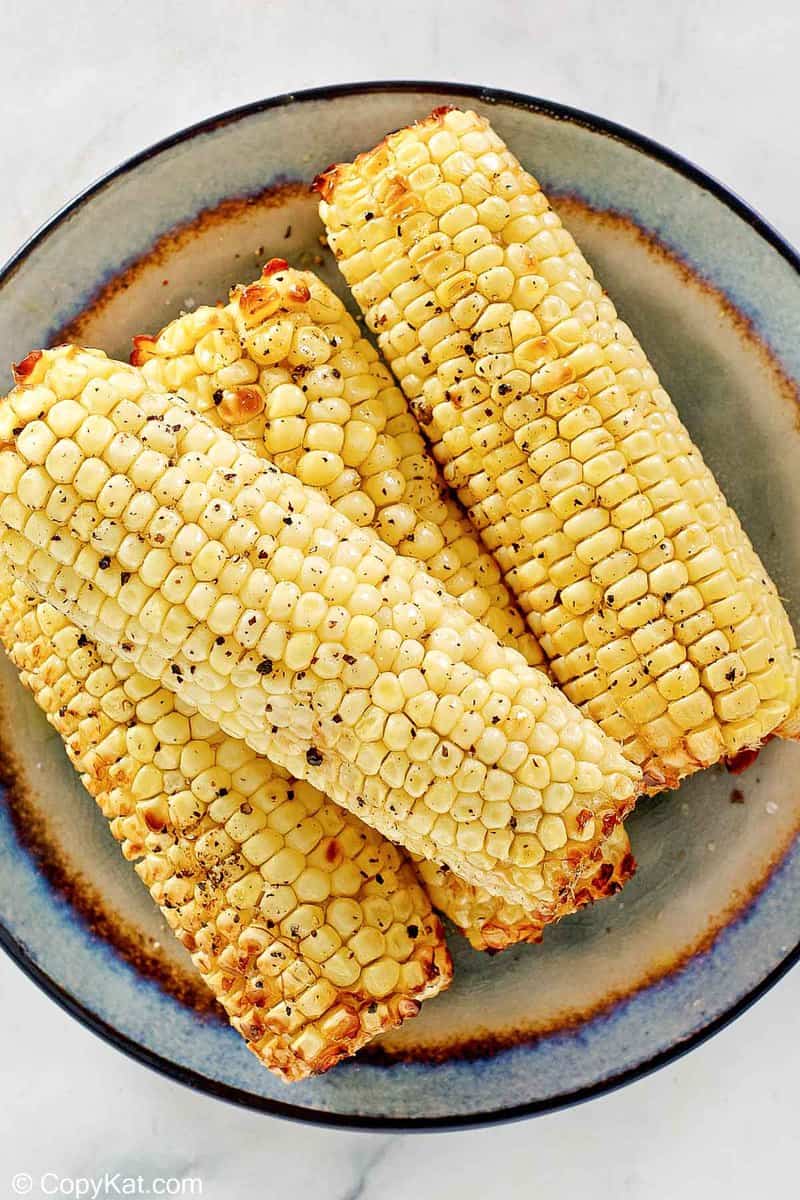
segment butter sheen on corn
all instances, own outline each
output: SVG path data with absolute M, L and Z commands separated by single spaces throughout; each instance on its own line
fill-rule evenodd
M 775 588 L 640 347 L 539 187 L 483 118 L 453 108 L 387 137 L 377 148 L 320 176 L 321 212 L 335 256 L 443 468 L 503 571 L 566 694 L 624 746 L 629 759 L 643 765 L 647 787 L 672 786 L 692 771 L 761 744 L 773 732 L 794 737 L 798 728 L 798 661 L 795 638 Z
M 100 641 L 213 721 L 413 851 L 448 865 L 467 880 L 521 905 L 556 904 L 559 893 L 597 865 L 592 855 L 633 803 L 640 776 L 608 739 L 522 658 L 500 644 L 417 566 L 332 509 L 320 494 L 263 462 L 167 394 L 149 394 L 140 372 L 96 353 L 65 347 L 43 352 L 0 410 L 0 521 L 5 528 L 1 545 L 17 575 Z

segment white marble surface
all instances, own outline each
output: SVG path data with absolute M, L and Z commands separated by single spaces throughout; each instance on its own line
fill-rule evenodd
M 0 143 L 4 170 L 0 198 L 0 259 L 8 253 L 62 202 L 130 153 L 202 116 L 252 99 L 306 86 L 365 78 L 446 78 L 515 88 L 583 107 L 636 127 L 684 153 L 745 196 L 790 239 L 800 242 L 800 159 L 796 153 L 798 17 L 797 0 L 661 2 L 654 0 L 473 0 L 372 4 L 347 0 L 135 0 L 72 0 L 0 0 L 5 60 L 0 79 Z M 628 1089 L 572 1111 L 500 1129 L 407 1138 L 308 1129 L 233 1109 L 164 1080 L 106 1046 L 57 1009 L 4 957 L 0 961 L 0 1193 L 8 1194 L 17 1171 L 34 1177 L 68 1195 L 70 1178 L 110 1173 L 201 1177 L 204 1196 L 232 1200 L 255 1194 L 398 1200 L 432 1194 L 461 1198 L 608 1195 L 654 1200 L 722 1196 L 732 1200 L 789 1188 L 798 1143 L 792 1087 L 800 1071 L 800 1046 L 795 1035 L 800 976 L 796 971 L 730 1029 L 687 1058 Z

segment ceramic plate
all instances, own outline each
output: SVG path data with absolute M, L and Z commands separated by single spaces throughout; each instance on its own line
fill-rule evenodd
M 796 959 L 800 940 L 800 853 L 793 841 L 800 824 L 800 746 L 774 742 L 742 777 L 709 770 L 671 794 L 641 802 L 629 826 L 640 873 L 621 895 L 550 930 L 542 947 L 520 947 L 493 958 L 476 953 L 454 935 L 455 984 L 406 1028 L 320 1079 L 287 1087 L 267 1073 L 213 1010 L 191 968 L 66 763 L 62 749 L 3 659 L 0 669 L 3 795 L 0 819 L 2 941 L 15 960 L 59 1002 L 118 1047 L 178 1079 L 253 1108 L 325 1123 L 408 1127 L 468 1124 L 545 1111 L 598 1094 L 675 1057 L 739 1013 Z M 0 279 L 0 363 L 67 335 L 125 358 L 133 333 L 154 331 L 181 310 L 223 298 L 229 285 L 255 277 L 264 258 L 276 254 L 319 269 L 341 293 L 341 284 L 319 241 L 321 230 L 307 185 L 316 171 L 373 144 L 386 133 L 448 102 L 473 105 L 485 114 L 559 202 L 566 220 L 639 336 L 787 600 L 790 612 L 800 611 L 800 514 L 798 409 L 800 280 L 798 259 L 773 231 L 722 187 L 657 145 L 596 118 L 525 97 L 449 85 L 370 84 L 284 96 L 221 116 L 169 139 L 116 170 L 60 213 L 21 250 Z

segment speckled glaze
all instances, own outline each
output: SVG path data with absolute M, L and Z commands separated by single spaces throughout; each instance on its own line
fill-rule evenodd
M 262 1069 L 210 1007 L 188 963 L 70 770 L 59 744 L 2 659 L 0 666 L 0 758 L 5 801 L 0 808 L 0 939 L 14 958 L 59 1002 L 126 1052 L 194 1086 L 265 1111 L 328 1123 L 412 1127 L 468 1124 L 545 1111 L 598 1094 L 674 1057 L 739 1013 L 800 955 L 800 747 L 774 741 L 740 778 L 715 769 L 689 781 L 678 792 L 642 802 L 628 825 L 640 872 L 623 894 L 550 930 L 542 947 L 520 947 L 490 959 L 452 937 L 457 982 L 416 1020 L 360 1058 L 315 1081 L 285 1087 Z M 153 331 L 182 309 L 222 298 L 229 284 L 255 276 L 262 259 L 276 253 L 319 270 L 342 292 L 336 270 L 322 252 L 314 202 L 297 183 L 442 103 L 470 104 L 483 111 L 551 194 L 628 321 L 635 329 L 794 613 L 800 612 L 800 434 L 798 428 L 800 265 L 790 249 L 738 201 L 693 168 L 640 138 L 590 117 L 526 98 L 444 85 L 378 84 L 287 96 L 212 120 L 147 152 L 93 188 L 31 240 L 0 277 L 0 361 L 4 366 L 65 333 L 125 357 L 133 333 Z

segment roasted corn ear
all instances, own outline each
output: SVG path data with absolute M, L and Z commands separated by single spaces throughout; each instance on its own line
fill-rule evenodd
M 317 180 L 330 246 L 438 458 L 535 631 L 564 694 L 623 744 L 630 760 L 641 765 L 649 789 L 671 786 L 695 770 L 762 744 L 772 732 L 794 735 L 798 724 L 798 660 L 794 635 L 776 589 L 643 352 L 533 177 L 524 170 L 486 120 L 472 112 L 443 108 L 348 164 L 332 168 Z
M 440 923 L 402 852 L 306 783 L 294 780 L 238 740 L 225 735 L 167 691 L 118 658 L 100 652 L 83 631 L 7 575 L 0 578 L 0 637 L 22 680 L 60 736 L 88 791 L 95 797 L 116 838 L 234 1026 L 263 1064 L 289 1082 L 323 1071 L 418 1011 L 421 1001 L 447 987 L 452 971 Z
M 500 580 L 499 569 L 440 478 L 437 467 L 397 386 L 336 295 L 314 274 L 290 268 L 285 260 L 271 259 L 256 283 L 233 289 L 228 306 L 204 307 L 179 317 L 154 336 L 135 337 L 131 362 L 141 367 L 149 387 L 179 393 L 191 407 L 284 470 L 322 488 L 334 506 L 360 525 L 369 525 L 400 554 L 416 559 L 505 643 L 519 649 L 532 665 L 544 666 L 544 655 Z M 477 948 L 502 948 L 520 941 L 540 940 L 543 919 L 478 890 L 445 868 L 418 859 L 418 873 L 435 890 L 436 906 L 466 934 Z M 593 880 L 615 884 L 619 880 L 620 841 L 630 848 L 621 826 L 610 840 L 610 866 L 603 861 L 580 894 L 585 895 Z M 311 343 L 316 355 L 312 365 L 298 347 Z M 563 911 L 572 911 L 566 897 Z
M 255 456 L 169 394 L 148 392 L 141 372 L 94 351 L 62 347 L 28 357 L 17 386 L 0 406 L 0 513 L 2 548 L 16 576 L 93 636 L 220 727 L 314 786 L 411 851 L 446 864 L 467 880 L 522 906 L 553 906 L 595 866 L 594 853 L 633 804 L 641 774 L 606 736 L 523 658 L 500 643 L 418 566 L 332 508 L 321 494 Z

